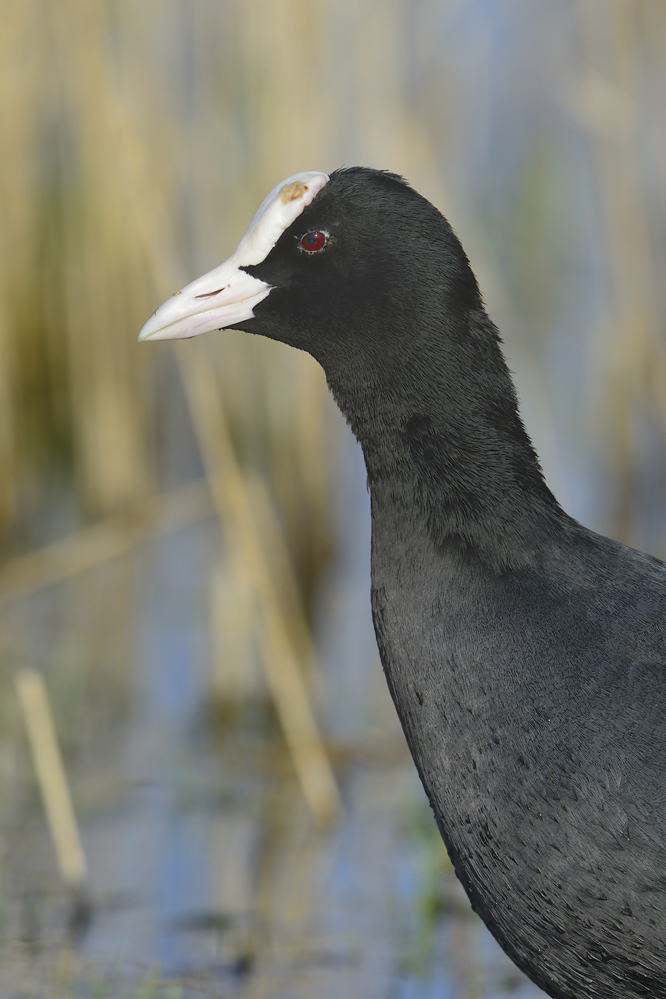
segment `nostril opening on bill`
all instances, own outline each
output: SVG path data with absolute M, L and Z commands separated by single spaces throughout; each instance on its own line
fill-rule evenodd
M 195 299 L 208 299 L 213 297 L 217 295 L 225 289 L 225 287 L 230 287 L 228 285 L 224 287 L 211 292 L 198 295 L 194 296 Z

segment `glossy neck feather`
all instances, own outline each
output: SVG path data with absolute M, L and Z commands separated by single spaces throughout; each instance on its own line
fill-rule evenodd
M 397 515 L 416 531 L 424 528 L 436 548 L 471 554 L 499 572 L 538 564 L 552 544 L 554 526 L 568 520 L 545 483 L 537 457 L 519 416 L 515 391 L 500 349 L 498 332 L 481 309 L 467 316 L 467 328 L 455 337 L 433 330 L 430 336 L 421 331 L 413 350 L 404 347 L 409 336 L 386 336 L 380 354 L 367 363 L 367 350 L 350 365 L 348 354 L 344 368 L 325 362 L 330 389 L 363 447 L 376 520 Z M 401 351 L 393 354 L 390 344 L 401 343 Z

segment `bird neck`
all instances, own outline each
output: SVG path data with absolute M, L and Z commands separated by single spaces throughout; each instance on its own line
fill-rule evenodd
M 329 377 L 329 383 L 364 452 L 373 507 L 373 524 L 426 538 L 440 550 L 467 551 L 499 571 L 537 563 L 544 545 L 552 542 L 554 525 L 565 516 L 544 481 L 538 459 L 520 418 L 514 388 L 500 349 L 498 333 L 484 314 L 476 323 L 476 337 L 471 352 L 468 343 L 448 344 L 444 350 L 441 337 L 421 344 L 417 354 L 401 354 L 394 364 L 387 355 L 370 371 L 358 370 L 356 378 L 341 385 Z

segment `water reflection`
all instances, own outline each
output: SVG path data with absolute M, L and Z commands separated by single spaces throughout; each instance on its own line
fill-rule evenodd
M 341 783 L 346 810 L 343 822 L 328 831 L 317 831 L 305 804 L 268 701 L 254 700 L 223 726 L 210 710 L 211 663 L 206 616 L 207 584 L 220 557 L 219 530 L 212 518 L 142 546 L 133 560 L 133 589 L 138 601 L 138 669 L 129 675 L 131 707 L 120 736 L 102 754 L 93 752 L 78 779 L 96 787 L 96 803 L 82 810 L 84 842 L 90 866 L 95 918 L 68 966 L 70 987 L 99 980 L 110 989 L 150 988 L 168 995 L 262 997 L 395 997 L 414 999 L 537 995 L 502 954 L 471 911 L 447 861 L 396 720 L 376 657 L 368 610 L 368 514 L 364 470 L 357 455 L 352 455 L 340 510 L 342 554 L 322 597 L 320 613 L 329 744 Z M 23 967 L 26 958 L 16 941 L 29 935 L 31 952 L 46 969 L 41 987 L 63 966 L 66 900 L 58 882 L 36 800 L 32 803 L 30 827 L 8 885 L 10 900 L 0 984 Z

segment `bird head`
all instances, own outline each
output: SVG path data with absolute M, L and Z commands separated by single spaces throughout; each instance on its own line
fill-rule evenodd
M 461 245 L 440 213 L 401 178 L 388 172 L 356 167 L 327 174 L 315 172 L 297 174 L 278 184 L 263 202 L 232 257 L 182 289 L 156 310 L 141 331 L 140 340 L 189 338 L 203 332 L 229 327 L 267 336 L 310 352 L 329 372 L 339 365 L 386 366 L 391 357 L 403 363 L 410 354 L 423 355 L 423 338 L 459 335 L 460 313 L 482 307 L 477 285 Z
M 363 447 L 370 483 L 413 482 L 434 537 L 462 534 L 498 565 L 508 565 L 532 519 L 515 513 L 535 501 L 550 508 L 556 503 L 544 484 L 538 462 L 518 414 L 516 395 L 501 351 L 498 331 L 487 317 L 473 272 L 459 241 L 441 213 L 397 175 L 357 166 L 327 174 L 313 172 L 294 175 L 280 184 L 265 199 L 231 258 L 175 294 L 152 315 L 141 332 L 140 340 L 188 338 L 204 332 L 229 327 L 268 337 L 310 352 L 322 366 L 335 399 Z M 496 554 L 502 530 L 510 553 Z

